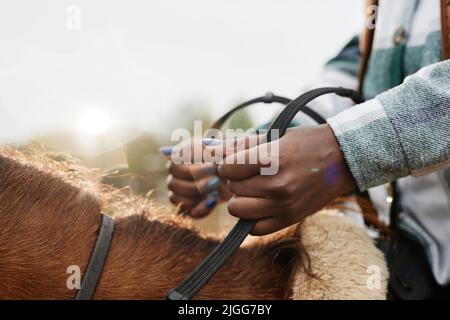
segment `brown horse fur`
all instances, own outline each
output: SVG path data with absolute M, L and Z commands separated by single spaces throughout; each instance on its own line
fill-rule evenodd
M 66 272 L 68 266 L 78 265 L 83 272 L 87 264 L 98 233 L 101 209 L 116 210 L 122 216 L 115 219 L 115 229 L 111 249 L 95 295 L 95 299 L 162 299 L 168 291 L 183 279 L 218 243 L 220 239 L 205 235 L 192 228 L 187 220 L 174 215 L 173 210 L 158 206 L 147 200 L 129 197 L 106 187 L 83 182 L 87 171 L 75 165 L 32 154 L 25 154 L 8 148 L 0 151 L 0 281 L 1 285 L 0 299 L 73 299 L 76 292 L 67 288 L 66 281 L 69 276 Z M 217 276 L 198 294 L 199 299 L 283 299 L 289 296 L 289 281 L 299 259 L 297 249 L 299 242 L 295 235 L 286 238 L 279 235 L 269 243 L 265 240 L 242 248 Z
M 67 288 L 66 282 L 69 275 L 66 271 L 69 266 L 78 265 L 83 273 L 92 251 L 100 225 L 100 212 L 115 212 L 115 230 L 109 255 L 95 294 L 95 299 L 162 299 L 168 291 L 185 278 L 194 268 L 219 242 L 221 238 L 206 235 L 193 228 L 187 219 L 176 216 L 174 211 L 143 198 L 135 197 L 99 184 L 87 182 L 93 173 L 78 166 L 69 158 L 38 155 L 34 153 L 4 148 L 0 152 L 0 299 L 74 299 L 75 290 Z M 294 226 L 271 236 L 262 238 L 242 247 L 226 265 L 198 294 L 197 299 L 286 299 L 292 297 L 291 289 L 297 272 L 314 277 L 308 267 L 308 258 L 300 246 L 299 226 Z

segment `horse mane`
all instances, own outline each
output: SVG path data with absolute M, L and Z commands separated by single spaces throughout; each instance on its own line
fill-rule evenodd
M 66 153 L 58 152 L 41 152 L 28 148 L 15 148 L 8 146 L 0 149 L 0 178 L 3 188 L 0 187 L 1 196 L 10 202 L 12 201 L 7 197 L 8 192 L 19 192 L 21 202 L 26 204 L 38 195 L 40 204 L 46 205 L 53 200 L 57 200 L 66 192 L 73 196 L 65 199 L 62 205 L 67 205 L 71 202 L 85 201 L 89 197 L 89 204 L 95 208 L 96 216 L 101 212 L 121 218 L 133 215 L 142 215 L 145 219 L 167 222 L 175 222 L 178 227 L 193 228 L 187 219 L 180 218 L 176 213 L 176 209 L 171 209 L 166 205 L 158 204 L 150 198 L 151 194 L 145 197 L 135 194 L 128 188 L 117 189 L 101 183 L 103 177 L 102 173 L 95 169 L 89 169 L 79 164 L 79 160 Z M 76 218 L 84 218 L 90 211 L 82 213 Z M 49 201 L 45 202 L 41 201 L 44 196 Z M 25 189 L 29 192 L 21 192 L 21 188 Z
M 19 150 L 9 147 L 0 148 L 0 243 L 0 280 L 2 287 L 0 298 L 73 298 L 74 292 L 66 288 L 66 267 L 74 264 L 85 270 L 99 229 L 101 211 L 117 216 L 116 230 L 112 246 L 117 250 L 108 258 L 97 295 L 106 298 L 116 298 L 118 290 L 126 298 L 142 297 L 137 295 L 139 282 L 153 283 L 152 293 L 146 293 L 148 298 L 162 298 L 167 289 L 187 275 L 205 255 L 217 245 L 221 237 L 208 235 L 194 228 L 188 219 L 177 216 L 175 210 L 156 203 L 150 199 L 132 195 L 126 190 L 119 190 L 99 183 L 101 177 L 98 172 L 80 166 L 76 159 L 61 153 L 38 153 L 28 149 Z M 281 279 L 279 272 L 267 276 L 271 282 L 288 282 L 300 262 L 305 261 L 300 255 L 298 226 L 285 230 L 269 237 L 264 237 L 243 248 L 224 273 L 230 276 L 245 278 L 237 291 L 230 290 L 230 294 L 235 298 L 246 298 L 245 281 L 248 282 L 248 290 L 262 286 L 257 275 L 244 277 L 244 271 L 231 271 L 255 267 L 254 263 L 260 263 L 262 268 L 268 265 L 283 273 Z M 227 290 L 219 279 L 214 279 L 209 287 L 217 289 L 204 293 L 205 297 L 214 298 L 213 294 L 222 293 L 225 298 Z M 142 279 L 123 279 L 123 283 L 117 283 L 117 278 L 121 278 L 126 272 L 139 274 Z M 274 287 L 271 293 L 287 298 L 289 293 Z M 189 257 L 177 255 L 174 248 L 180 252 L 192 253 Z M 261 292 L 260 298 L 270 298 L 269 292 L 265 297 Z M 161 274 L 170 269 L 170 275 Z M 152 242 L 152 251 L 147 247 Z M 6 249 L 4 244 L 13 244 Z M 52 273 L 52 282 L 47 278 Z

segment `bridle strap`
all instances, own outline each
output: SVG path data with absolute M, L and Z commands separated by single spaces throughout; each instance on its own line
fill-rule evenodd
M 177 287 L 171 290 L 165 298 L 169 300 L 191 300 L 196 294 L 215 274 L 228 260 L 236 251 L 254 227 L 257 221 L 240 219 L 227 236 L 185 280 Z M 267 142 L 272 141 L 272 130 L 279 130 L 279 139 L 283 136 L 288 128 L 292 120 L 298 112 L 303 110 L 309 102 L 325 94 L 334 93 L 340 96 L 350 98 L 357 104 L 364 102 L 364 98 L 357 92 L 353 90 L 342 88 L 329 87 L 312 90 L 302 95 L 288 104 L 272 123 L 267 133 Z
M 340 96 L 352 99 L 354 103 L 359 104 L 365 101 L 363 97 L 355 90 L 338 87 L 326 87 L 312 90 L 305 93 L 288 104 L 284 109 L 275 119 L 272 123 L 267 133 L 267 142 L 270 142 L 272 137 L 272 130 L 279 130 L 279 139 L 284 135 L 290 124 L 298 112 L 303 111 L 307 104 L 319 97 L 326 94 L 334 93 Z
M 102 213 L 102 217 L 100 229 L 94 248 L 83 278 L 80 289 L 79 289 L 75 298 L 77 300 L 88 300 L 92 299 L 102 273 L 103 269 L 111 244 L 114 228 L 114 219 L 110 216 Z
M 211 127 L 211 129 L 220 129 L 229 118 L 238 111 L 246 107 L 259 103 L 263 103 L 268 104 L 277 103 L 287 105 L 292 101 L 291 99 L 268 92 L 263 96 L 252 99 L 242 103 L 232 109 L 226 113 L 214 123 Z M 310 117 L 319 124 L 323 124 L 327 122 L 322 116 L 307 106 L 305 106 L 302 111 L 302 112 Z
M 240 219 L 227 236 L 183 282 L 176 288 L 171 290 L 166 297 L 167 300 L 191 300 L 195 295 L 216 273 L 228 260 L 236 251 L 256 224 L 256 220 L 246 220 Z

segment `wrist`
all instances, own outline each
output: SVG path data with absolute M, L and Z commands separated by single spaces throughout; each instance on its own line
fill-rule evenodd
M 327 166 L 332 168 L 333 173 L 337 176 L 337 183 L 336 187 L 344 194 L 353 191 L 357 186 L 354 178 L 351 173 L 350 169 L 347 163 L 338 141 L 330 125 L 326 124 L 320 126 L 320 137 L 322 137 L 324 143 L 324 147 L 326 148 L 327 159 L 325 159 Z

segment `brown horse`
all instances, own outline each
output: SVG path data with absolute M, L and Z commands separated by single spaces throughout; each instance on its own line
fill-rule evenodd
M 7 147 L 0 151 L 0 299 L 74 299 L 77 290 L 67 288 L 68 266 L 78 266 L 83 274 L 91 254 L 100 227 L 100 211 L 113 213 L 116 217 L 114 234 L 110 251 L 94 297 L 96 299 L 162 299 L 168 291 L 184 279 L 195 267 L 220 241 L 219 237 L 208 236 L 191 227 L 187 219 L 176 216 L 173 210 L 156 204 L 146 199 L 130 196 L 122 191 L 91 182 L 93 173 L 76 165 L 70 158 L 61 159 L 48 155 L 43 156 L 26 151 L 20 152 Z M 384 298 L 385 278 L 379 292 L 373 294 L 339 295 L 334 293 L 345 289 L 349 284 L 362 285 L 353 278 L 346 279 L 340 274 L 329 279 L 320 268 L 340 266 L 338 262 L 329 262 L 313 249 L 324 247 L 307 241 L 312 253 L 311 262 L 300 244 L 300 235 L 302 228 L 297 225 L 269 237 L 265 237 L 243 246 L 219 273 L 199 293 L 196 298 L 203 299 L 286 299 L 294 297 L 298 286 L 312 286 L 313 295 L 304 294 L 302 298 L 350 298 Z M 379 254 L 367 238 L 353 226 L 340 224 L 335 240 L 323 239 L 338 246 L 343 231 L 349 232 L 351 240 L 364 244 L 355 252 L 355 248 L 342 248 L 349 251 L 345 263 L 354 266 L 362 265 L 363 269 L 357 271 L 360 281 L 368 265 L 374 261 L 384 264 Z M 368 259 L 359 260 L 358 254 L 370 255 Z M 312 227 L 305 233 L 317 234 Z

